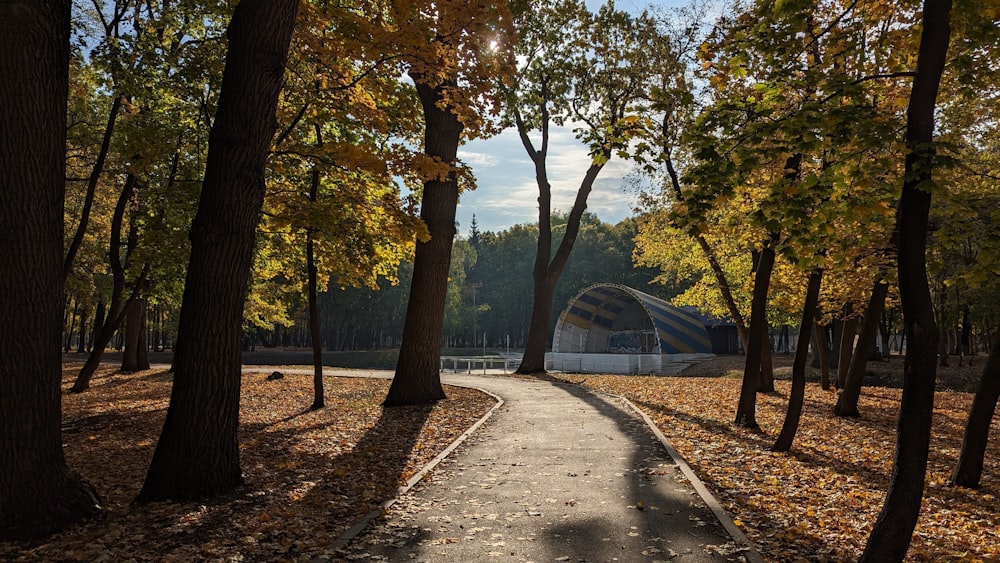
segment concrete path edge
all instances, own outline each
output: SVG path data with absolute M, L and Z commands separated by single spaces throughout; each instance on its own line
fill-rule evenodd
M 622 396 L 607 394 L 620 400 L 641 417 L 645 422 L 647 426 L 666 450 L 699 495 L 733 539 L 744 548 L 743 555 L 752 563 L 764 563 L 765 560 L 756 547 L 735 523 L 718 500 L 714 496 L 668 439 L 649 416 L 628 399 Z
M 340 535 L 328 548 L 334 551 L 344 548 L 354 539 L 365 530 L 372 521 L 379 517 L 425 477 L 430 472 L 471 436 L 474 432 L 489 420 L 506 403 L 501 397 L 489 391 L 472 386 L 449 383 L 447 385 L 472 389 L 486 394 L 494 398 L 497 402 L 492 408 L 415 474 L 402 486 L 397 490 L 396 497 L 383 501 L 378 508 L 372 510 L 351 527 Z

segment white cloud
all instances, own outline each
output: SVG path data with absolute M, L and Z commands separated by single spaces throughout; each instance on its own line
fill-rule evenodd
M 469 142 L 460 153 L 460 157 L 471 166 L 477 178 L 478 189 L 462 194 L 457 216 L 461 233 L 466 234 L 474 213 L 481 231 L 499 231 L 519 223 L 533 223 L 537 221 L 538 195 L 533 166 L 516 132 L 510 129 L 491 139 Z M 577 140 L 569 127 L 553 128 L 551 132 L 547 168 L 549 182 L 552 187 L 552 208 L 567 212 L 571 209 L 581 182 L 591 161 L 585 146 Z M 588 209 L 604 221 L 617 222 L 632 214 L 633 198 L 622 191 L 622 179 L 630 170 L 631 164 L 616 157 L 607 163 L 598 177 L 588 198 Z M 535 137 L 536 148 L 540 141 Z

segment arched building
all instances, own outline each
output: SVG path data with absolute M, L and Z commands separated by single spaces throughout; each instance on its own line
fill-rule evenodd
M 713 355 L 712 339 L 699 316 L 635 289 L 623 285 L 603 283 L 591 286 L 579 292 L 568 304 L 556 324 L 549 367 L 573 371 L 615 373 L 669 373 L 679 371 L 691 361 Z

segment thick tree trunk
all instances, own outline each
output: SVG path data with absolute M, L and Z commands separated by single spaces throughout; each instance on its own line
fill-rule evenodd
M 908 349 L 904 363 L 903 388 L 897 425 L 897 441 L 888 494 L 861 557 L 862 562 L 887 562 L 902 561 L 908 549 L 920 510 L 924 486 L 933 412 L 938 335 L 926 272 L 926 249 L 931 192 L 926 185 L 930 179 L 934 160 L 932 147 L 937 93 L 949 43 L 951 0 L 925 0 L 922 18 L 922 28 L 917 64 L 907 114 L 905 177 L 899 208 L 898 228 L 900 235 L 898 266 L 899 289 Z
M 817 269 L 811 272 L 808 281 L 797 343 L 797 347 L 793 363 L 791 388 L 786 416 L 781 430 L 778 437 L 770 449 L 774 451 L 786 452 L 790 450 L 795 437 L 801 416 L 803 405 L 806 379 L 805 372 L 808 356 L 808 344 L 810 340 L 810 334 L 814 321 L 822 279 L 822 270 Z
M 398 406 L 430 403 L 446 398 L 440 380 L 440 355 L 453 240 L 456 233 L 455 220 L 458 197 L 458 187 L 456 174 L 453 168 L 445 179 L 433 179 L 425 182 L 420 214 L 431 235 L 428 241 L 417 241 L 410 292 L 400 351 L 395 374 L 384 402 L 384 406 Z M 455 84 L 442 84 L 432 88 L 419 77 L 414 78 L 425 116 L 425 154 L 454 166 L 458 147 L 463 126 L 451 108 L 442 107 L 445 90 Z
M 68 470 L 63 453 L 61 427 L 61 334 L 63 309 L 63 200 L 65 176 L 65 141 L 69 62 L 70 1 L 9 2 L 0 4 L 0 141 L 0 192 L 4 197 L 0 210 L 0 303 L 5 322 L 0 323 L 0 533 L 0 541 L 43 536 L 103 510 L 93 489 Z
M 997 332 L 992 344 L 989 356 L 980 382 L 974 397 L 968 418 L 959 459 L 950 479 L 952 485 L 973 488 L 979 488 L 984 462 L 984 458 L 989 436 L 989 432 L 1000 393 L 1000 332 Z
M 546 372 L 544 358 L 547 347 L 547 338 L 549 321 L 551 317 L 553 305 L 555 284 L 550 282 L 547 277 L 543 274 L 533 276 L 533 300 L 528 335 L 522 361 L 517 371 L 520 374 L 540 374 Z
M 125 346 L 120 371 L 128 373 L 149 369 L 148 356 L 146 352 L 146 325 L 145 321 L 147 300 L 143 298 L 136 298 L 126 307 L 124 320 L 125 336 Z
M 242 483 L 237 433 L 239 413 L 243 308 L 252 264 L 255 233 L 265 192 L 264 165 L 276 126 L 274 115 L 298 5 L 297 0 L 242 0 L 236 7 L 227 33 L 229 42 L 217 114 L 211 130 L 205 175 L 199 205 L 190 233 L 192 246 L 181 311 L 174 360 L 174 382 L 165 424 L 137 502 L 206 498 L 230 491 Z
M 860 416 L 858 404 L 868 360 L 874 352 L 879 323 L 888 291 L 888 285 L 880 279 L 874 286 L 865 314 L 860 337 L 850 363 L 847 373 L 847 377 L 833 412 L 838 416 L 856 418 Z
M 768 245 L 761 251 L 756 272 L 751 307 L 751 314 L 749 326 L 749 342 L 756 342 L 758 345 L 748 346 L 739 402 L 735 420 L 737 426 L 755 429 L 760 428 L 755 418 L 756 402 L 756 394 L 760 381 L 761 355 L 763 346 L 759 345 L 763 333 L 767 330 L 766 312 L 769 283 L 775 260 L 775 252 L 772 246 Z

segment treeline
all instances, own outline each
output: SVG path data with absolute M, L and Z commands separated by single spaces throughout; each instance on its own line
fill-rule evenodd
M 468 231 L 454 240 L 442 345 L 448 347 L 482 348 L 485 335 L 487 349 L 523 348 L 532 304 L 531 271 L 538 234 L 536 224 L 516 225 L 498 232 L 479 231 L 475 217 Z M 400 266 L 397 283 L 381 280 L 377 289 L 365 287 L 332 287 L 319 295 L 322 339 L 327 350 L 348 350 L 398 347 L 402 337 L 412 264 L 404 261 Z M 638 227 L 636 219 L 628 218 L 616 224 L 603 223 L 595 215 L 586 214 L 574 252 L 557 287 L 554 311 L 550 326 L 554 325 L 563 307 L 577 292 L 592 284 L 608 282 L 630 286 L 666 299 L 676 295 L 681 288 L 659 284 L 650 285 L 659 272 L 651 268 L 633 266 L 632 259 Z M 247 344 L 251 346 L 283 346 L 308 347 L 310 340 L 305 305 L 301 302 L 293 306 L 293 325 L 250 329 Z M 557 230 L 566 223 L 566 215 L 557 215 L 552 222 Z

